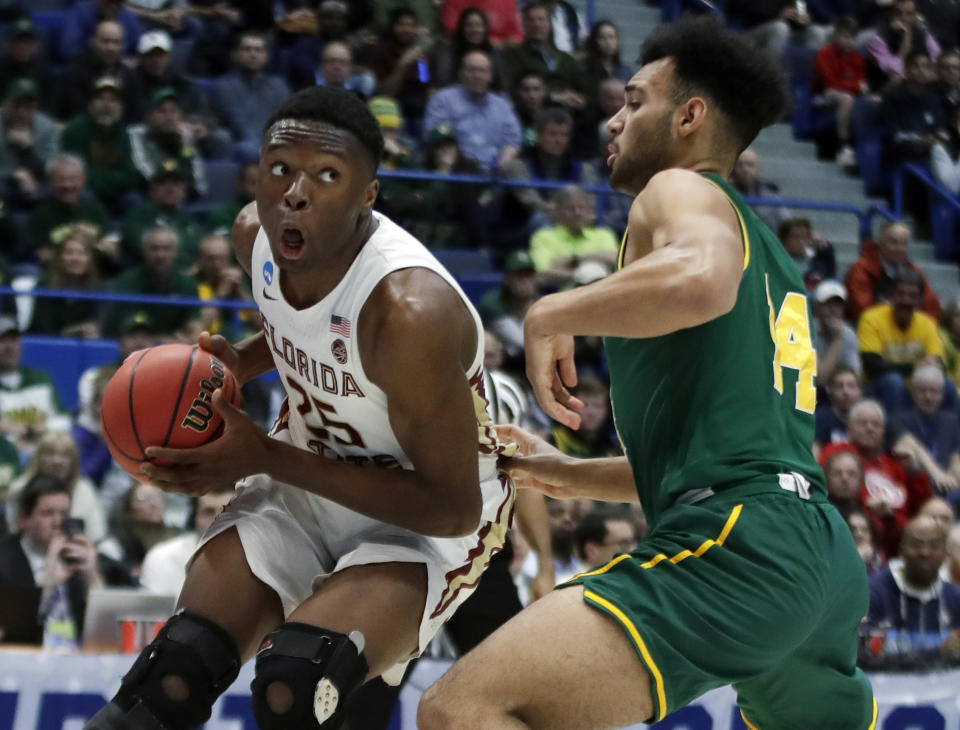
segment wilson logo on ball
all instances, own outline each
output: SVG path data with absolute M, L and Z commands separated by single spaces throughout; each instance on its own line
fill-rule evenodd
M 194 399 L 189 410 L 181 423 L 181 427 L 188 428 L 200 433 L 205 432 L 209 427 L 214 411 L 211 401 L 213 392 L 223 386 L 226 373 L 224 364 L 211 355 L 211 377 L 200 379 L 200 391 Z

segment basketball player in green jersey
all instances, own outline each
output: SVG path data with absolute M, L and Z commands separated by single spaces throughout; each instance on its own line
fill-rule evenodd
M 614 414 L 627 457 L 576 461 L 517 429 L 505 428 L 525 453 L 510 464 L 519 483 L 558 496 L 641 502 L 652 530 L 636 550 L 575 578 L 519 614 L 459 662 L 425 694 L 419 708 L 420 729 L 605 728 L 661 719 L 716 686 L 733 685 L 747 728 L 765 730 L 865 730 L 877 722 L 870 683 L 856 667 L 857 626 L 869 606 L 866 573 L 844 521 L 827 501 L 823 475 L 812 456 L 816 361 L 807 297 L 801 277 L 778 241 L 724 179 L 762 127 L 779 119 L 783 99 L 777 64 L 711 20 L 698 18 L 664 26 L 645 42 L 642 67 L 627 86 L 624 106 L 610 121 L 612 186 L 635 196 L 616 274 L 592 285 L 545 297 L 531 308 L 525 322 L 528 375 L 541 405 L 557 420 L 576 428 L 580 404 L 566 389 L 576 384 L 573 335 L 603 335 L 609 358 Z

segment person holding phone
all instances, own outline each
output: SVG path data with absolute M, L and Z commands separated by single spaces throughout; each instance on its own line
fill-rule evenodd
M 90 588 L 103 586 L 104 582 L 93 543 L 83 533 L 83 519 L 68 517 L 71 504 L 71 490 L 64 481 L 38 473 L 28 482 L 18 499 L 18 532 L 0 542 L 0 587 L 43 588 L 38 619 L 38 639 L 40 625 L 51 616 L 57 618 L 47 627 L 63 640 L 79 641 L 86 605 L 86 598 Z

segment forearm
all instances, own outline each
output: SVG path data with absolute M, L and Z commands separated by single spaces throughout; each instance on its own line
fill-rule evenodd
M 269 439 L 262 471 L 275 479 L 328 499 L 373 519 L 405 528 L 424 535 L 450 537 L 466 535 L 475 530 L 479 522 L 482 503 L 478 478 L 469 494 L 467 489 L 458 489 L 455 484 L 440 485 L 416 471 L 396 468 L 373 468 L 325 458 L 308 451 L 274 439 Z
M 265 373 L 275 370 L 275 364 L 266 339 L 265 333 L 262 331 L 234 344 L 241 362 L 240 373 L 234 373 L 242 385 Z
M 837 365 L 843 345 L 842 336 L 837 336 L 826 351 L 818 363 L 817 370 L 818 382 L 828 382 Z
M 549 517 L 543 495 L 531 489 L 518 489 L 516 503 L 516 515 L 517 525 L 530 547 L 538 556 L 540 568 L 553 570 L 551 535 Z
M 670 251 L 669 245 L 650 254 L 595 284 L 543 297 L 528 312 L 529 331 L 535 335 L 538 331 L 576 335 L 593 335 L 644 338 L 660 336 L 703 323 L 728 312 L 736 301 L 726 297 L 718 297 L 709 275 L 709 268 L 696 261 L 690 250 Z

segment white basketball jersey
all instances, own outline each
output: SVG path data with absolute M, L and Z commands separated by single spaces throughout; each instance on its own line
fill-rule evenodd
M 419 241 L 382 214 L 373 213 L 380 225 L 363 247 L 341 281 L 322 301 L 300 311 L 287 304 L 281 291 L 279 273 L 263 228 L 257 233 L 252 256 L 253 292 L 260 310 L 264 332 L 289 399 L 279 414 L 274 432 L 288 427 L 294 444 L 325 457 L 388 468 L 413 468 L 390 427 L 385 393 L 367 378 L 361 359 L 357 336 L 362 308 L 371 292 L 386 275 L 401 269 L 420 267 L 436 272 L 459 294 L 472 315 L 476 330 L 477 350 L 467 374 L 474 399 L 478 430 L 478 453 L 481 481 L 495 477 L 497 455 L 502 452 L 490 419 L 483 390 L 483 330 L 479 315 L 453 278 Z

